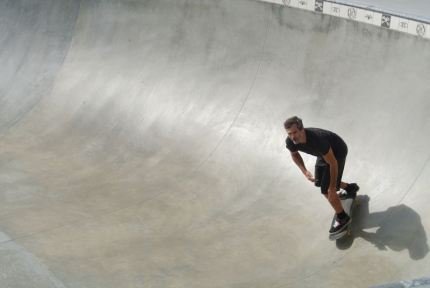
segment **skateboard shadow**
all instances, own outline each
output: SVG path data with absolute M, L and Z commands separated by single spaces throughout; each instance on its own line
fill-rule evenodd
M 359 237 L 371 243 L 380 250 L 385 250 L 390 249 L 398 252 L 407 249 L 411 259 L 416 260 L 422 259 L 428 254 L 429 250 L 426 233 L 422 224 L 419 214 L 409 207 L 403 204 L 391 207 L 384 211 L 371 213 L 369 211 L 369 204 L 370 198 L 366 195 L 358 195 L 359 205 L 355 207 L 353 216 L 354 218 L 352 225 L 352 237 L 345 238 L 345 241 L 338 241 L 336 246 L 340 249 L 346 249 L 350 247 L 355 238 Z M 376 227 L 376 232 L 367 232 L 366 229 L 370 229 L 374 230 Z

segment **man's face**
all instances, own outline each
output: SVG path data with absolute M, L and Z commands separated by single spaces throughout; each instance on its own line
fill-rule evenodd
M 291 128 L 286 129 L 288 136 L 293 142 L 294 144 L 298 144 L 302 142 L 303 140 L 304 129 L 300 130 L 298 129 L 296 124 L 295 124 L 290 127 Z

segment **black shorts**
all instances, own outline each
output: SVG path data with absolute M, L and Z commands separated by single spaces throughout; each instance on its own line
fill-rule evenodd
M 327 194 L 330 183 L 330 168 L 328 164 L 320 157 L 318 157 L 315 166 L 315 175 L 314 173 L 315 180 L 315 186 L 320 187 L 321 189 L 321 193 L 323 194 Z M 337 158 L 338 170 L 338 174 L 337 178 L 336 189 L 339 190 L 345 164 L 346 158 L 346 154 L 345 157 L 341 157 Z

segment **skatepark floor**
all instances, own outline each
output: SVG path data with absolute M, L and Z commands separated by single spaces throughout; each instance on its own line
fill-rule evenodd
M 429 272 L 430 188 L 430 153 L 428 148 L 430 120 L 430 41 L 377 27 L 273 4 L 246 0 L 192 0 L 100 1 L 17 0 L 0 2 L 0 237 L 0 286 L 10 288 L 211 287 L 367 287 L 428 276 Z M 358 183 L 360 204 L 354 212 L 353 235 L 342 241 L 329 241 L 328 232 L 333 212 L 316 187 L 306 180 L 292 161 L 285 147 L 284 119 L 296 115 L 301 116 L 306 127 L 320 127 L 334 131 L 345 140 L 349 148 L 343 180 Z M 307 167 L 313 172 L 314 158 L 303 155 Z

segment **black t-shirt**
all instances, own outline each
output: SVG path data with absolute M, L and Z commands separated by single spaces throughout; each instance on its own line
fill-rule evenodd
M 292 152 L 300 151 L 316 156 L 321 159 L 323 155 L 327 154 L 330 148 L 331 147 L 336 158 L 338 159 L 346 157 L 348 149 L 346 144 L 341 137 L 334 133 L 330 131 L 318 128 L 304 128 L 306 135 L 306 143 L 300 144 L 294 144 L 292 140 L 287 136 L 286 143 L 286 147 Z

